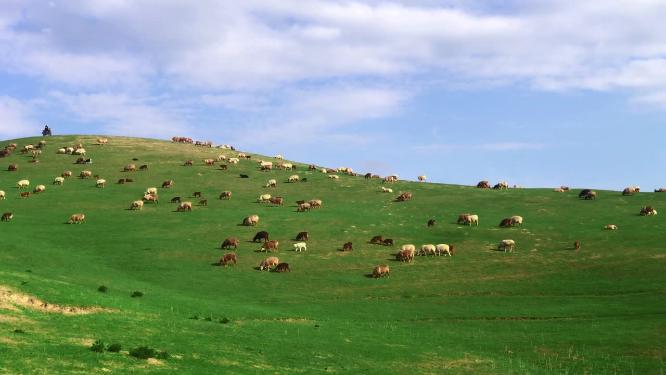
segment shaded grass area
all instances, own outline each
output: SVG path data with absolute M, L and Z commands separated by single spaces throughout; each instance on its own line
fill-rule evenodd
M 93 146 L 94 137 L 51 137 L 38 165 L 18 153 L 0 161 L 19 164 L 19 172 L 0 171 L 0 189 L 8 193 L 0 211 L 14 211 L 14 221 L 0 224 L 4 246 L 0 256 L 0 283 L 55 304 L 107 306 L 120 312 L 67 317 L 25 309 L 0 311 L 0 359 L 0 373 L 107 371 L 145 373 L 279 372 L 398 373 L 660 373 L 664 370 L 666 298 L 665 252 L 666 224 L 662 216 L 638 217 L 640 206 L 666 207 L 666 194 L 641 193 L 627 198 L 614 191 L 600 191 L 596 201 L 579 201 L 576 191 L 561 194 L 545 189 L 480 190 L 462 186 L 401 182 L 393 184 L 394 194 L 380 193 L 380 181 L 344 176 L 335 182 L 319 172 L 308 172 L 301 163 L 297 171 L 258 172 L 255 155 L 226 171 L 201 165 L 201 159 L 233 152 L 144 139 L 112 137 L 106 146 Z M 261 244 L 249 242 L 258 230 L 267 230 L 280 244 L 279 258 L 289 263 L 292 273 L 276 274 L 253 269 L 268 255 L 256 252 Z M 418 257 L 412 265 L 393 261 L 397 246 L 406 243 L 455 243 L 455 257 Z M 147 363 L 123 353 L 94 353 L 87 349 L 97 339 L 121 343 L 124 349 L 147 346 L 171 353 L 169 360 Z M 64 170 L 91 170 L 110 182 L 105 189 L 95 188 L 95 180 L 68 179 L 63 186 L 51 186 L 51 181 Z M 172 189 L 160 189 L 160 204 L 146 204 L 142 211 L 126 210 L 144 191 L 169 179 L 176 181 Z M 212 266 L 221 257 L 220 242 L 231 235 L 241 240 L 236 267 Z M 83 141 L 94 164 L 74 165 L 75 156 L 54 154 L 58 146 Z M 178 214 L 168 200 L 175 195 L 194 202 L 193 191 L 201 191 L 209 206 Z M 20 200 L 14 184 L 23 177 L 48 187 L 44 193 Z M 324 208 L 297 214 L 295 200 L 321 198 Z M 307 253 L 292 252 L 293 237 L 300 231 L 310 232 Z M 277 208 L 255 202 L 262 192 L 285 197 L 286 205 Z M 480 215 L 480 227 L 459 226 L 454 221 L 462 211 Z M 391 277 L 378 280 L 363 277 L 382 262 L 391 266 Z M 514 215 L 526 217 L 523 227 L 500 229 L 500 219 Z M 370 237 L 380 234 L 394 239 L 396 248 L 367 244 Z M 497 242 L 510 238 L 518 243 L 515 254 L 495 251 Z M 128 173 L 121 169 L 126 163 L 149 164 L 149 171 Z M 74 212 L 85 212 L 88 222 L 80 225 L 64 224 Z M 414 192 L 413 201 L 401 203 L 391 201 L 401 190 Z M 238 226 L 250 213 L 262 217 L 257 227 Z M 288 176 L 295 173 L 308 178 L 308 183 L 286 183 Z M 353 241 L 355 250 L 345 254 L 338 250 L 344 242 Z M 216 199 L 223 189 L 234 192 L 230 201 Z M 129 176 L 136 182 L 118 186 L 116 179 Z M 263 187 L 270 177 L 278 180 L 277 188 Z M 619 231 L 603 231 L 604 224 L 618 224 Z M 572 251 L 574 240 L 582 241 L 582 250 Z M 186 158 L 195 160 L 194 167 L 181 166 Z M 434 228 L 425 227 L 429 218 L 438 220 Z M 145 293 L 142 298 L 130 298 L 133 291 Z M 40 139 L 19 139 L 19 146 Z M 100 284 L 108 287 L 106 294 L 96 291 Z M 223 325 L 211 317 L 229 319 Z

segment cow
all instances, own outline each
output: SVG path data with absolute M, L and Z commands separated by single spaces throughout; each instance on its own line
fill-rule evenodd
M 272 256 L 265 259 L 260 263 L 259 268 L 261 270 L 270 270 L 270 268 L 277 266 L 278 263 L 279 265 L 279 258 Z
M 162 188 L 169 188 L 173 187 L 174 183 L 174 181 L 172 180 L 165 180 L 162 185 Z
M 510 239 L 505 239 L 507 240 L 502 240 L 498 245 L 498 250 L 502 250 L 506 253 L 507 249 L 511 252 L 513 252 L 515 247 L 515 241 Z
M 307 241 L 309 240 L 309 236 L 308 232 L 299 232 L 296 237 L 296 241 Z
M 248 226 L 255 226 L 258 224 L 259 220 L 259 216 L 257 215 L 253 215 L 246 217 L 243 221 L 243 225 Z
M 379 244 L 379 245 L 383 244 L 383 240 L 384 242 L 383 236 L 379 235 L 372 237 L 369 242 L 369 243 L 374 244 Z
M 372 274 L 373 278 L 381 278 L 379 277 L 389 276 L 390 272 L 390 269 L 388 265 L 378 265 L 373 269 L 373 273 Z
M 280 263 L 278 264 L 277 264 L 273 271 L 274 272 L 282 273 L 283 272 L 290 272 L 289 264 L 287 263 Z
M 12 220 L 13 218 L 13 213 L 11 212 L 4 212 L 2 216 L 1 221 L 8 222 Z
M 269 240 L 269 233 L 266 231 L 258 231 L 253 238 L 252 242 L 260 242 L 264 241 L 264 242 Z
M 298 242 L 294 244 L 293 243 L 294 251 L 297 252 L 307 251 L 307 244 L 304 242 Z
M 235 265 L 237 264 L 237 255 L 234 253 L 228 253 L 223 255 L 219 262 L 220 266 L 226 266 L 231 263 Z
M 219 198 L 220 199 L 227 199 L 227 200 L 231 198 L 232 194 L 232 192 L 230 191 L 224 191 L 220 193 Z
M 224 240 L 221 245 L 221 249 L 229 249 L 233 246 L 236 250 L 240 242 L 237 238 L 233 237 L 229 237 Z
M 407 250 L 400 250 L 396 255 L 396 260 L 403 262 L 412 262 L 414 259 L 415 254 L 414 250 L 410 249 L 405 249 Z
M 192 211 L 192 202 L 187 201 L 185 202 L 181 202 L 177 208 L 177 211 L 180 212 L 188 211 Z
M 352 242 L 347 242 L 343 244 L 342 251 L 344 252 L 349 251 L 353 251 L 353 247 Z
M 79 224 L 85 222 L 85 215 L 82 213 L 79 213 L 71 215 L 69 221 L 66 223 L 71 224 Z
M 436 224 L 436 220 L 434 219 L 429 219 L 427 223 L 427 227 L 434 227 Z

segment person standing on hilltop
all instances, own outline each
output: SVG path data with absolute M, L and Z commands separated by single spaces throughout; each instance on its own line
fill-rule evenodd
M 42 135 L 45 136 L 51 136 L 52 134 L 51 129 L 47 126 L 49 125 L 45 125 L 45 127 L 42 132 Z

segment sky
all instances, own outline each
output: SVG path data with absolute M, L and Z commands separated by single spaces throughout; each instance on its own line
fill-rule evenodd
M 357 171 L 399 175 L 406 180 L 427 174 L 429 181 L 472 185 L 481 180 L 500 181 L 527 187 L 589 187 L 619 190 L 635 184 L 646 190 L 666 186 L 666 27 L 666 2 L 647 0 L 526 1 L 498 0 L 436 1 L 208 0 L 0 0 L 0 140 L 37 135 L 46 123 L 58 134 L 104 134 L 168 139 L 176 135 L 233 145 L 239 149 L 332 167 L 348 166 Z

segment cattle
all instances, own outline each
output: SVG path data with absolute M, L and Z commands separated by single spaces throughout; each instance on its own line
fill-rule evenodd
M 311 205 L 309 203 L 305 202 L 298 205 L 297 212 L 303 212 L 308 211 L 311 209 Z
M 435 252 L 437 256 L 442 255 L 445 253 L 449 256 L 453 255 L 455 251 L 455 247 L 454 245 L 444 244 L 437 244 L 436 246 L 436 250 Z
M 243 221 L 243 225 L 248 226 L 255 226 L 258 224 L 259 220 L 259 216 L 257 215 L 253 215 L 246 217 Z
M 573 245 L 574 249 L 578 251 L 580 249 L 581 245 L 580 241 L 576 240 Z
M 219 198 L 220 199 L 230 199 L 232 195 L 232 192 L 230 191 L 224 191 L 220 193 Z
M 186 166 L 193 166 L 193 160 L 186 160 L 183 165 Z
M 293 244 L 294 250 L 296 252 L 308 251 L 307 250 L 307 244 L 304 242 L 298 242 Z
M 144 204 L 145 203 L 141 200 L 135 200 L 137 201 L 133 201 L 130 206 L 130 210 L 140 210 L 143 208 Z
M 653 216 L 657 215 L 657 210 L 651 206 L 644 206 L 646 207 L 642 207 L 639 214 L 642 216 Z
M 45 191 L 46 188 L 45 185 L 37 185 L 32 192 L 36 194 Z
M 96 187 L 100 188 L 104 188 L 106 184 L 106 180 L 104 179 L 98 179 L 96 182 Z
M 8 171 L 18 171 L 18 165 L 16 164 L 10 164 L 8 167 Z
M 148 165 L 144 165 L 146 164 L 142 165 L 139 168 L 140 171 L 143 171 L 148 170 Z
M 400 250 L 396 255 L 396 260 L 403 262 L 412 262 L 414 259 L 415 253 L 414 251 L 410 249 L 405 249 L 407 250 Z
M 162 188 L 169 188 L 173 187 L 174 183 L 174 181 L 172 180 L 165 180 L 162 185 Z
M 273 271 L 274 272 L 280 273 L 285 272 L 290 272 L 289 264 L 287 263 L 280 263 L 278 264 L 277 264 Z
M 4 200 L 6 199 L 6 195 L 5 191 L 0 190 L 0 200 Z
M 159 196 L 155 194 L 145 194 L 142 199 L 142 200 L 146 202 L 150 202 L 159 203 Z
M 395 201 L 398 202 L 402 202 L 407 201 L 412 199 L 412 193 L 410 192 L 403 192 L 397 197 Z
M 213 166 L 216 161 L 215 159 L 205 159 L 204 158 L 203 163 L 208 166 Z
M 372 244 L 383 244 L 384 238 L 383 240 L 383 236 L 379 235 L 372 237 L 369 242 Z
M 513 221 L 510 219 L 512 218 L 506 218 L 502 219 L 499 225 L 499 226 L 503 228 L 512 227 L 513 225 Z
M 17 187 L 20 189 L 28 188 L 30 184 L 29 180 L 21 180 L 17 182 Z
M 511 252 L 513 252 L 515 248 L 515 241 L 510 239 L 505 239 L 507 240 L 502 240 L 498 245 L 498 250 L 503 250 L 505 253 L 508 249 Z
M 609 225 L 605 225 L 604 229 L 607 230 L 616 230 L 618 229 L 617 225 L 611 224 L 607 224 Z
M 343 244 L 342 249 L 343 252 L 349 251 L 353 251 L 353 247 L 352 242 L 347 242 Z
M 137 168 L 135 164 L 127 164 L 129 165 L 125 165 L 123 169 L 124 172 L 133 172 L 137 170 Z
M 477 183 L 476 187 L 478 188 L 485 189 L 490 189 L 491 187 L 489 181 L 484 180 Z
M 192 202 L 187 201 L 185 202 L 181 202 L 177 208 L 177 211 L 180 212 L 188 211 L 192 211 Z
M 292 175 L 288 178 L 288 182 L 292 183 L 297 182 L 301 179 L 300 178 L 299 175 Z
M 394 246 L 394 243 L 393 239 L 387 238 L 388 239 L 384 239 L 382 243 L 385 246 Z
M 421 175 L 419 176 L 418 177 L 418 181 L 423 182 L 425 182 L 427 178 L 425 175 Z
M 222 266 L 226 266 L 232 262 L 235 266 L 237 263 L 237 255 L 234 253 L 226 253 L 228 254 L 224 254 L 222 258 L 220 259 L 219 264 Z
M 266 187 L 276 187 L 277 185 L 277 181 L 274 179 L 270 179 L 265 186 Z
M 276 205 L 283 205 L 284 201 L 283 197 L 271 197 L 269 200 L 270 203 Z
M 20 197 L 22 198 L 26 198 L 30 197 L 30 194 L 32 193 L 28 192 L 20 192 Z
M 71 215 L 69 221 L 66 223 L 71 224 L 79 224 L 85 222 L 85 215 L 82 213 L 79 213 Z
M 523 222 L 523 218 L 524 217 L 515 215 L 510 218 L 512 222 L 512 225 L 515 225 L 522 226 Z
M 420 251 L 419 250 L 419 255 L 424 256 L 431 255 L 435 255 L 436 253 L 436 246 L 432 244 L 424 244 L 423 246 L 422 244 Z
M 53 182 L 53 185 L 62 185 L 64 182 L 64 178 L 60 176 L 57 177 L 56 176 Z
M 92 172 L 88 170 L 84 170 L 80 172 L 79 177 L 79 178 L 84 179 L 92 177 Z
M 372 274 L 373 278 L 381 278 L 379 277 L 389 276 L 390 272 L 390 269 L 388 265 L 378 265 L 373 269 L 373 273 Z
M 296 241 L 307 241 L 309 240 L 309 236 L 308 232 L 299 232 L 296 237 Z
M 229 249 L 233 246 L 236 250 L 240 242 L 237 238 L 233 237 L 229 237 L 224 240 L 221 245 L 221 249 Z
M 61 175 L 61 177 L 66 178 L 71 177 L 72 175 L 72 171 L 64 171 Z
M 271 198 L 272 196 L 269 194 L 262 194 L 257 198 L 257 202 L 262 203 L 268 202 Z
M 436 220 L 434 219 L 429 219 L 427 223 L 427 227 L 434 227 L 436 224 Z
M 279 258 L 272 256 L 265 259 L 260 263 L 259 268 L 261 270 L 270 270 L 270 268 L 275 267 L 278 263 L 279 265 Z
M 4 212 L 2 216 L 1 221 L 8 222 L 12 220 L 13 218 L 13 213 L 11 212 Z

